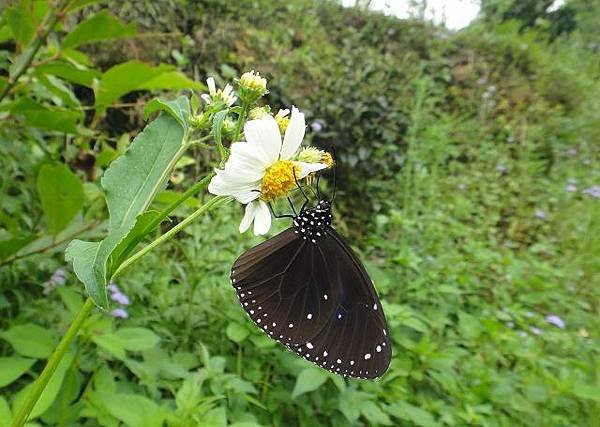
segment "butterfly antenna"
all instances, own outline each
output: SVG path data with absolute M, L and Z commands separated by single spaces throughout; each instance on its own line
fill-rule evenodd
M 337 185 L 336 175 L 337 163 L 337 157 L 336 153 L 335 146 L 332 145 L 331 148 L 333 160 L 333 172 L 332 170 L 333 178 L 333 192 L 331 200 L 332 203 L 334 200 L 336 195 Z
M 302 188 L 297 179 L 297 177 L 295 171 L 295 167 L 293 167 L 293 174 L 295 182 L 298 188 L 303 196 L 305 200 L 301 208 L 301 212 L 305 210 L 304 209 L 308 203 L 309 201 L 309 199 Z

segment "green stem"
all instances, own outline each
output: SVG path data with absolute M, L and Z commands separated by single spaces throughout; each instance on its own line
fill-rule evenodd
M 28 417 L 55 371 L 57 367 L 71 343 L 77 334 L 83 323 L 89 315 L 94 305 L 90 297 L 85 302 L 64 336 L 49 359 L 41 374 L 36 381 L 31 391 L 27 397 L 24 404 L 14 418 L 12 427 L 22 427 L 26 422 Z
M 114 273 L 112 277 L 115 277 L 132 264 L 149 252 L 154 248 L 162 243 L 171 239 L 176 234 L 192 222 L 199 216 L 222 204 L 226 203 L 234 199 L 230 196 L 216 196 L 210 200 L 174 227 L 153 241 L 134 255 L 130 257 L 121 264 Z
M 243 106 L 243 110 L 241 113 L 238 117 L 238 123 L 237 121 L 236 127 L 232 140 L 234 142 L 238 142 L 241 131 L 242 125 L 246 116 L 248 112 L 248 107 L 249 106 L 245 105 Z

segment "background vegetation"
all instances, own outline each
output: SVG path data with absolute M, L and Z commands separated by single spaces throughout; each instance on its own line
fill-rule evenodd
M 239 207 L 228 206 L 190 226 L 174 243 L 158 248 L 120 279 L 112 293 L 116 317 L 97 312 L 84 324 L 81 334 L 36 407 L 32 425 L 175 426 L 342 425 L 550 425 L 594 426 L 599 416 L 599 242 L 600 38 L 600 7 L 593 2 L 573 0 L 554 13 L 546 12 L 549 1 L 485 1 L 482 18 L 457 34 L 416 20 L 402 21 L 358 8 L 344 9 L 334 1 L 186 0 L 119 2 L 108 8 L 93 0 L 53 2 L 26 0 L 9 2 L 0 15 L 0 425 L 8 425 L 30 385 L 82 303 L 84 291 L 64 259 L 64 247 L 74 237 L 96 238 L 105 231 L 107 215 L 99 180 L 110 161 L 123 152 L 144 123 L 143 107 L 156 90 L 199 92 L 206 74 L 224 82 L 252 68 L 269 77 L 270 106 L 297 105 L 307 113 L 308 139 L 325 148 L 335 145 L 339 159 L 336 227 L 360 250 L 383 300 L 394 343 L 394 358 L 388 374 L 379 381 L 345 381 L 292 355 L 253 327 L 237 303 L 227 278 L 233 259 L 261 239 L 238 234 Z M 199 151 L 180 162 L 168 188 L 156 201 L 164 204 L 206 174 L 212 155 Z M 194 200 L 175 213 L 172 224 L 201 201 Z

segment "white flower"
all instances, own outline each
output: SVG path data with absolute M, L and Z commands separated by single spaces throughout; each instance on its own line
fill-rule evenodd
M 215 195 L 233 195 L 240 203 L 247 204 L 244 217 L 239 226 L 240 232 L 245 232 L 254 221 L 254 235 L 267 234 L 271 224 L 271 216 L 267 203 L 285 195 L 296 186 L 296 180 L 301 179 L 312 173 L 328 167 L 323 163 L 311 163 L 292 160 L 298 151 L 305 133 L 305 123 L 304 114 L 294 107 L 282 142 L 281 134 L 276 120 L 269 115 L 259 119 L 247 121 L 243 130 L 247 142 L 234 142 L 231 147 L 231 154 L 227 161 L 223 170 L 216 169 L 217 175 L 211 179 L 208 190 Z
M 211 104 L 222 100 L 227 107 L 231 106 L 237 99 L 233 91 L 233 87 L 228 83 L 223 90 L 217 90 L 216 87 L 214 78 L 210 77 L 206 79 L 209 90 L 209 94 L 202 94 L 201 97 L 207 104 Z

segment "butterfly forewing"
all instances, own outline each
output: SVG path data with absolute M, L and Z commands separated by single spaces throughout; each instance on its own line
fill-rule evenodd
M 231 279 L 242 306 L 254 322 L 270 336 L 286 345 L 298 354 L 326 369 L 345 376 L 365 378 L 381 377 L 389 365 L 391 358 L 391 347 L 388 335 L 386 320 L 374 287 L 364 267 L 352 250 L 327 222 L 331 218 L 329 204 L 324 210 L 321 203 L 315 208 L 302 212 L 294 221 L 295 227 L 288 229 L 244 253 L 234 264 L 231 275 Z

